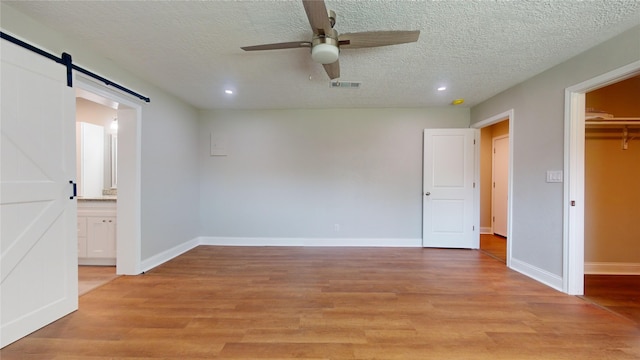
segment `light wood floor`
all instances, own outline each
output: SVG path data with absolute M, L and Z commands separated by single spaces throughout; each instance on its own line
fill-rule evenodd
M 628 319 L 640 324 L 640 276 L 627 275 L 623 276 L 617 275 L 585 275 L 585 293 L 582 298 Z M 482 234 L 480 240 L 480 250 L 489 255 L 506 264 L 506 238 L 491 234 Z
M 634 275 L 585 275 L 585 290 L 583 298 L 607 309 L 624 317 L 633 320 L 640 325 L 640 276 Z
M 79 296 L 83 295 L 92 290 L 107 283 L 113 279 L 117 278 L 115 266 L 78 266 L 78 288 Z
M 82 296 L 79 310 L 1 350 L 2 359 L 397 359 L 640 359 L 640 325 L 576 297 L 562 294 L 507 268 L 504 264 L 479 251 L 442 249 L 235 247 L 200 246 L 141 276 L 122 276 Z
M 502 262 L 506 264 L 506 259 L 507 239 L 504 237 L 492 234 L 480 234 L 480 250 Z

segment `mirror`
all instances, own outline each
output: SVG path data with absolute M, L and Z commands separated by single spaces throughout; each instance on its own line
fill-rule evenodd
M 111 175 L 111 188 L 113 189 L 117 189 L 117 138 L 117 134 L 111 134 L 111 165 L 110 169 Z
M 112 196 L 117 194 L 117 110 L 109 106 L 95 102 L 83 97 L 76 97 L 77 147 L 77 173 L 78 195 L 85 197 L 101 197 L 107 195 Z

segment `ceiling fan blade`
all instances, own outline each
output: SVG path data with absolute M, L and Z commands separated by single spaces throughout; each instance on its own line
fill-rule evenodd
M 376 47 L 400 44 L 404 43 L 417 42 L 420 32 L 421 31 L 417 30 L 415 31 L 375 31 L 351 33 L 340 34 L 339 39 L 340 48 L 361 48 Z
M 326 6 L 323 0 L 304 0 L 302 1 L 310 24 L 314 34 L 318 35 L 330 34 L 332 29 L 327 10 Z
M 340 71 L 339 60 L 337 60 L 333 63 L 327 64 L 323 64 L 323 66 L 327 74 L 331 80 L 335 79 L 340 77 Z
M 301 41 L 296 42 L 290 42 L 278 43 L 258 45 L 252 46 L 242 47 L 240 48 L 246 51 L 271 50 L 286 49 L 294 48 L 311 47 L 311 42 Z

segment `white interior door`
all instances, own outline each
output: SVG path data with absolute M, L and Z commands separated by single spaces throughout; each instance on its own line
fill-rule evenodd
M 71 180 L 75 179 L 75 99 L 73 89 L 66 86 L 66 72 L 63 66 L 6 41 L 0 41 L 1 70 L 1 141 L 0 209 L 1 229 L 0 252 L 1 259 L 0 306 L 0 348 L 5 346 L 77 309 L 78 305 L 76 203 L 72 198 Z
M 424 135 L 423 220 L 423 247 L 463 248 L 478 248 L 478 237 L 474 235 L 476 231 L 474 219 L 474 187 L 475 175 L 474 170 L 476 129 L 425 129 Z
M 492 174 L 492 209 L 493 233 L 506 237 L 507 233 L 508 203 L 508 177 L 509 155 L 509 136 L 501 136 L 493 139 Z

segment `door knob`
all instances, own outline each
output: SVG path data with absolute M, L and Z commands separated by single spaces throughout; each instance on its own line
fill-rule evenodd
M 430 192 L 426 192 L 425 195 L 425 196 L 429 196 L 432 194 Z

